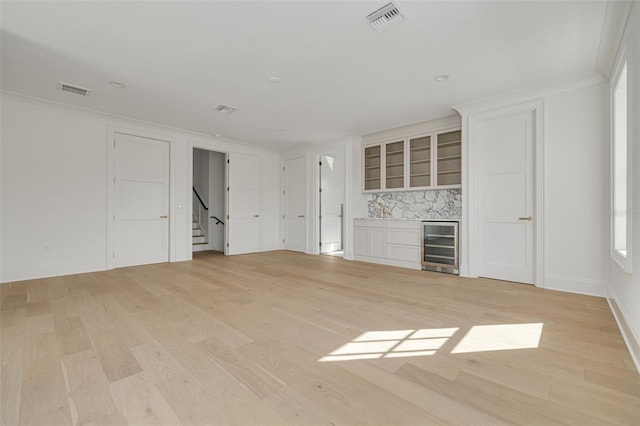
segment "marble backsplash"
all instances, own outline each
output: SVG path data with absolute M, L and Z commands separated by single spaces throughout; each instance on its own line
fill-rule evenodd
M 380 193 L 372 194 L 368 203 L 369 218 L 383 218 L 383 210 L 388 217 L 396 219 L 456 219 L 461 217 L 462 198 L 460 189 L 445 189 L 441 190 L 415 191 Z

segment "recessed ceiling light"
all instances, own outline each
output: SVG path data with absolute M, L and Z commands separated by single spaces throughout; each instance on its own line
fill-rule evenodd
M 285 131 L 285 130 L 281 128 L 279 128 L 275 130 L 277 131 L 275 132 L 284 133 Z
M 270 80 L 270 82 L 275 83 L 280 83 L 281 81 L 282 80 L 278 77 L 271 77 Z
M 436 75 L 434 78 L 435 81 L 437 82 L 441 82 L 445 81 L 449 79 L 449 75 L 441 74 L 443 75 Z
M 109 84 L 114 87 L 117 88 L 124 88 L 127 86 L 124 83 L 116 81 L 109 81 Z

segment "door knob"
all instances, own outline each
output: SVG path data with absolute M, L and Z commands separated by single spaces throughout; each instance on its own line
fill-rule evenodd
M 526 216 L 528 217 L 519 217 L 518 220 L 525 221 L 533 221 L 533 218 L 530 216 Z
M 258 218 L 259 216 L 260 215 L 257 214 L 253 215 L 253 217 Z

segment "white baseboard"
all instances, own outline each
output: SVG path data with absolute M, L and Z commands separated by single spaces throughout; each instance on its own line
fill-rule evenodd
M 640 343 L 636 338 L 631 328 L 625 318 L 623 311 L 622 311 L 614 298 L 607 298 L 607 300 L 627 346 L 636 367 L 640 372 Z
M 44 265 L 37 267 L 27 267 L 10 269 L 2 271 L 1 282 L 4 283 L 27 280 L 44 278 L 68 275 L 93 272 L 102 271 L 107 270 L 104 259 L 93 263 L 77 264 L 69 264 L 65 263 Z
M 265 252 L 272 251 L 280 250 L 284 249 L 282 248 L 277 244 L 270 244 L 272 245 L 267 245 L 261 246 L 260 251 L 261 252 Z
M 602 297 L 606 297 L 607 291 L 606 284 L 598 280 L 589 279 L 580 277 L 576 277 L 557 274 L 547 274 L 545 278 L 544 288 L 554 290 Z

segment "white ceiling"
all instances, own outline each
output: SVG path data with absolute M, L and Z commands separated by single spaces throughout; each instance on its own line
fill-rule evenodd
M 287 149 L 300 144 L 328 141 L 349 133 L 366 133 L 452 114 L 451 106 L 521 88 L 595 72 L 607 5 L 606 1 L 421 1 L 397 1 L 409 19 L 381 34 L 368 27 L 365 16 L 387 1 L 323 1 L 109 2 L 1 2 L 2 51 L 1 86 L 5 90 L 208 134 L 220 133 L 223 137 L 275 149 Z M 86 98 L 56 90 L 58 80 L 93 89 Z M 214 111 L 220 103 L 235 106 L 239 111 L 229 115 Z M 126 83 L 125 90 L 110 87 L 110 79 Z M 448 82 L 435 83 L 434 75 L 450 74 Z M 270 83 L 271 76 L 281 78 L 281 83 Z

